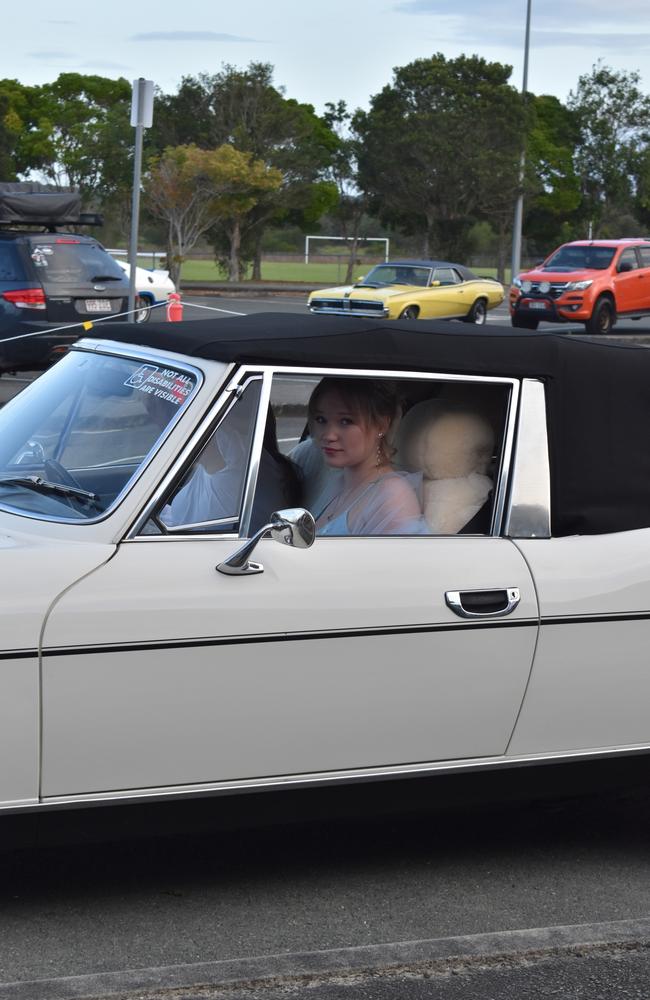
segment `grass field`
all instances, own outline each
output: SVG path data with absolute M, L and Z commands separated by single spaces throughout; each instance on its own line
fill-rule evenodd
M 292 262 L 262 262 L 262 280 L 273 281 L 338 284 L 344 282 L 346 270 L 345 262 L 335 262 L 329 263 L 317 263 L 303 264 Z M 189 280 L 212 281 L 226 281 L 226 274 L 218 268 L 214 262 L 207 260 L 189 260 L 182 265 L 182 278 Z M 497 269 L 481 267 L 480 274 L 494 277 Z M 362 275 L 369 269 L 359 265 L 356 270 L 355 278 Z

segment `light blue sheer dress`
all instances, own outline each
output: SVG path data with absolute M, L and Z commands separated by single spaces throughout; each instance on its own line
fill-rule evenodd
M 330 521 L 317 528 L 317 535 L 322 536 L 382 535 L 416 535 L 431 534 L 430 529 L 422 514 L 414 514 L 413 510 L 419 507 L 416 488 L 422 477 L 415 474 L 392 471 L 384 474 L 370 484 L 352 501 L 347 509 L 338 514 Z M 315 519 L 319 519 L 334 501 L 330 494 L 322 496 L 314 505 Z

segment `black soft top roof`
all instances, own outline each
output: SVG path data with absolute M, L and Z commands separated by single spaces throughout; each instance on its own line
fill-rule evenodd
M 540 333 L 490 325 L 487 329 L 443 321 L 391 322 L 325 316 L 273 313 L 172 324 L 152 324 L 146 327 L 114 323 L 104 334 L 111 339 L 223 362 L 294 365 L 301 367 L 357 368 L 539 378 L 547 385 L 547 418 L 552 480 L 552 528 L 555 535 L 603 533 L 650 526 L 650 352 L 644 347 L 551 332 Z

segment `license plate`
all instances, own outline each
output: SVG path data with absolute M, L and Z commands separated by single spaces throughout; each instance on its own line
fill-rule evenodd
M 111 304 L 110 300 L 104 299 L 93 299 L 89 300 L 85 300 L 85 307 L 87 312 L 111 312 Z
M 529 302 L 529 309 L 547 309 L 547 303 L 545 302 Z

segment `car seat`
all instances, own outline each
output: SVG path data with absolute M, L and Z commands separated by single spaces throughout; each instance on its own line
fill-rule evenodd
M 461 404 L 441 399 L 431 399 L 415 404 L 402 419 L 397 438 L 397 464 L 405 470 L 422 474 L 422 510 L 433 534 L 455 534 L 471 526 L 472 531 L 489 531 L 489 521 L 492 480 L 488 474 L 494 449 L 494 432 L 491 424 L 485 417 Z M 475 521 L 480 512 L 485 516 Z

